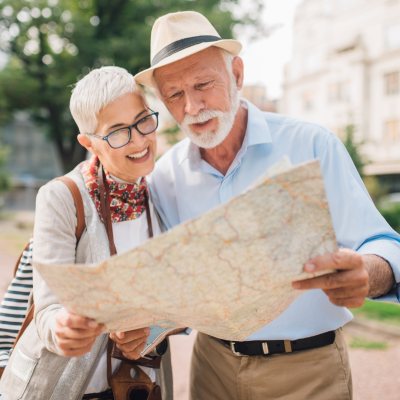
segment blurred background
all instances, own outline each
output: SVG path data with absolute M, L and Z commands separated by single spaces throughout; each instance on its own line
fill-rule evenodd
M 0 299 L 8 285 L 16 259 L 32 232 L 37 189 L 48 181 L 67 172 L 87 156 L 76 140 L 78 130 L 69 112 L 69 99 L 73 85 L 92 69 L 107 65 L 118 65 L 135 74 L 149 66 L 150 52 L 150 32 L 155 19 L 169 12 L 189 10 L 199 11 L 209 19 L 223 38 L 237 38 L 245 45 L 241 55 L 245 65 L 245 86 L 241 94 L 264 111 L 281 113 L 319 123 L 330 129 L 343 141 L 364 181 L 374 203 L 391 226 L 400 233 L 400 0 L 89 0 L 0 0 Z M 400 359 L 400 306 L 368 301 L 364 307 L 354 311 L 356 319 L 345 327 L 353 369 L 355 399 L 398 399 L 400 395 L 400 376 L 396 372 Z M 175 391 L 177 400 L 187 399 L 188 367 L 194 335 L 187 338 L 173 338 L 174 354 Z M 184 137 L 164 106 L 149 92 L 150 106 L 161 113 L 159 136 L 159 156 Z

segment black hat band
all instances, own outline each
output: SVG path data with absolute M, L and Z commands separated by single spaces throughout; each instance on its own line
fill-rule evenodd
M 198 36 L 186 38 L 176 41 L 168 45 L 157 53 L 154 57 L 151 63 L 152 67 L 157 64 L 164 59 L 186 48 L 191 47 L 198 44 L 223 40 L 219 37 L 210 35 L 202 35 Z

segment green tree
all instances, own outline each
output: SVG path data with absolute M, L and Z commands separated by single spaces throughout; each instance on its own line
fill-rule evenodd
M 379 207 L 379 210 L 388 223 L 393 229 L 399 233 L 400 233 L 400 204 L 398 203 L 393 203 L 385 207 Z
M 348 124 L 345 129 L 346 135 L 343 142 L 353 161 L 360 175 L 363 179 L 365 185 L 371 197 L 379 211 L 393 229 L 400 233 L 400 203 L 390 203 L 384 200 L 388 192 L 388 186 L 382 185 L 377 176 L 365 176 L 363 172 L 364 167 L 369 164 L 369 162 L 362 152 L 362 148 L 363 142 L 356 142 L 354 138 L 355 128 L 354 124 Z
M 363 154 L 362 147 L 364 144 L 364 142 L 357 142 L 354 137 L 356 129 L 356 126 L 353 124 L 348 124 L 345 128 L 345 136 L 343 142 L 348 152 L 354 163 L 356 168 L 360 175 L 371 197 L 375 204 L 378 204 L 379 200 L 386 195 L 388 191 L 386 186 L 382 185 L 379 180 L 376 176 L 370 175 L 366 176 L 364 173 L 364 167 L 370 163 L 367 157 Z
M 0 149 L 0 193 L 10 188 L 10 183 L 9 174 L 6 168 L 6 165 L 8 157 L 9 150 L 6 146 L 1 146 Z
M 365 143 L 355 141 L 354 134 L 355 136 L 356 126 L 353 124 L 348 124 L 345 128 L 345 135 L 343 143 L 353 161 L 358 172 L 363 179 L 364 175 L 364 167 L 370 163 L 362 153 L 362 145 Z
M 15 110 L 26 110 L 37 121 L 41 123 L 48 138 L 55 143 L 64 169 L 68 170 L 85 157 L 85 150 L 77 144 L 76 138 L 78 130 L 69 112 L 69 101 L 72 85 L 92 69 L 105 65 L 119 65 L 134 74 L 148 67 L 150 56 L 150 38 L 151 28 L 156 18 L 169 12 L 192 10 L 200 12 L 208 18 L 223 38 L 233 38 L 232 28 L 249 27 L 255 32 L 266 32 L 259 19 L 262 0 L 250 0 L 245 4 L 248 11 L 239 19 L 234 17 L 234 10 L 239 7 L 238 0 L 182 0 L 0 0 L 0 49 L 9 55 L 9 62 L 0 73 L 0 124 L 9 121 Z
M 161 132 L 161 134 L 166 136 L 167 142 L 168 144 L 172 146 L 179 142 L 184 136 L 178 124 L 174 122 L 170 127 L 168 127 Z

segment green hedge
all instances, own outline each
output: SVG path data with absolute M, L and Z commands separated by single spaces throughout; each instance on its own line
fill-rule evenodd
M 394 303 L 374 302 L 376 301 L 367 300 L 363 307 L 351 310 L 354 315 L 387 323 L 398 325 L 400 325 L 400 306 Z

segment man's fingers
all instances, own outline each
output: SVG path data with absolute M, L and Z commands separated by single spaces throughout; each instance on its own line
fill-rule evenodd
M 366 297 L 368 293 L 369 287 L 368 285 L 362 285 L 364 286 L 354 288 L 354 287 L 329 290 L 324 290 L 325 294 L 329 297 L 331 301 L 334 299 L 342 299 L 354 297 Z
M 148 328 L 140 328 L 142 329 L 138 329 L 130 331 L 123 332 L 123 335 L 121 339 L 120 335 L 116 335 L 119 333 L 113 333 L 110 335 L 111 339 L 115 341 L 116 343 L 123 344 L 131 342 L 135 340 L 142 339 L 142 340 L 146 339 L 149 335 L 150 333 L 150 329 Z
M 349 270 L 343 271 L 336 273 L 328 274 L 314 278 L 298 281 L 292 283 L 293 288 L 300 290 L 323 289 L 323 290 L 330 289 L 335 289 L 345 287 L 364 286 L 368 281 L 368 273 L 363 269 L 357 269 L 355 270 Z
M 146 342 L 147 341 L 144 341 L 138 345 L 135 350 L 128 352 L 124 352 L 123 350 L 123 355 L 127 358 L 132 360 L 136 360 L 140 358 L 141 356 L 140 352 L 144 349 Z
M 352 308 L 358 308 L 363 306 L 365 302 L 365 297 L 351 297 L 353 298 L 335 299 L 330 299 L 330 300 L 334 305 L 343 307 Z
M 346 249 L 341 249 L 337 252 L 327 254 L 323 256 L 317 257 L 307 262 L 304 266 L 304 272 L 314 273 L 319 271 L 330 270 L 349 270 L 357 268 L 362 268 L 363 262 L 361 255 L 354 251 Z

